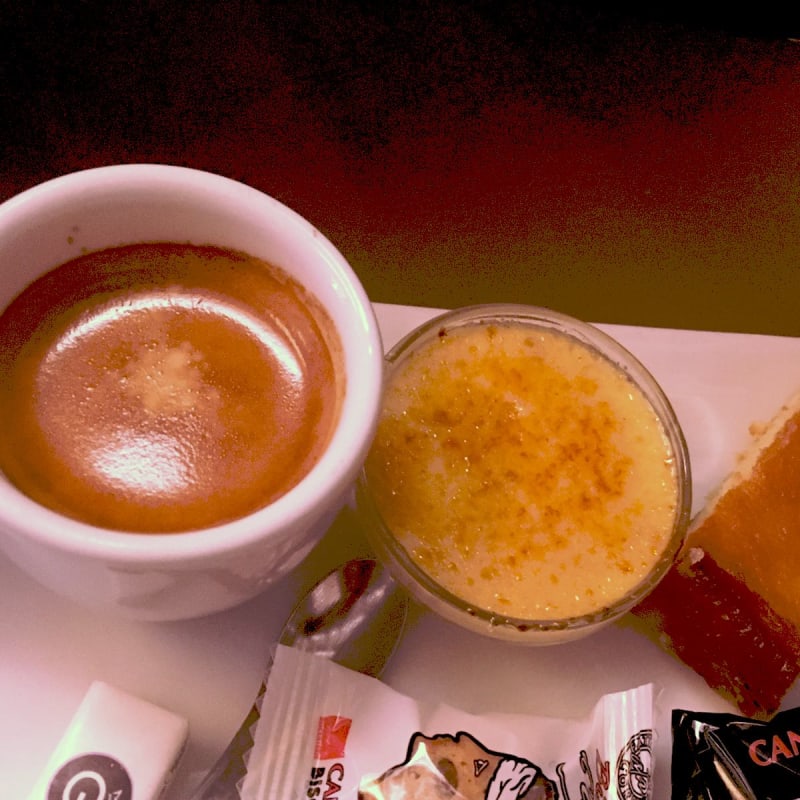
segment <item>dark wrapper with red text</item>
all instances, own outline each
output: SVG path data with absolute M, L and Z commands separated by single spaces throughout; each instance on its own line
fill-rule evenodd
M 794 800 L 800 796 L 800 708 L 780 712 L 767 723 L 732 714 L 695 712 L 677 709 L 672 712 L 673 746 L 672 775 L 672 800 Z

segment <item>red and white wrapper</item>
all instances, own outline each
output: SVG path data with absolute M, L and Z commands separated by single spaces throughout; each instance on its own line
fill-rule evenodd
M 471 714 L 447 705 L 422 703 L 391 688 L 380 681 L 342 667 L 322 657 L 278 645 L 241 793 L 242 800 L 551 800 L 650 800 L 653 782 L 653 686 L 649 684 L 601 697 L 588 718 L 572 720 L 517 714 Z

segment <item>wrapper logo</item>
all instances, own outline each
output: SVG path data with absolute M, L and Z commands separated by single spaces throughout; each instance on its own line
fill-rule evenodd
M 61 767 L 52 780 L 48 788 L 47 800 L 132 800 L 132 785 L 130 777 L 124 767 L 111 757 L 103 754 L 84 754 L 73 759 Z
M 335 716 L 323 716 L 319 720 L 315 750 L 315 758 L 320 761 L 344 758 L 346 743 L 351 726 L 351 719 Z
M 651 796 L 652 782 L 652 730 L 642 730 L 630 737 L 625 747 L 619 754 L 617 766 L 617 780 L 620 797 L 624 800 L 645 800 Z

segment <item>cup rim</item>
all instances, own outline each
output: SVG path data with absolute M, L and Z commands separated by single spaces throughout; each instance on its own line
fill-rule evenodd
M 370 489 L 365 466 L 361 469 L 356 486 L 356 503 L 368 538 L 395 574 L 396 579 L 421 602 L 434 610 L 443 603 L 453 621 L 462 623 L 471 618 L 470 624 L 500 637 L 505 632 L 513 637 L 552 632 L 579 634 L 620 617 L 647 596 L 667 573 L 683 543 L 690 522 L 692 498 L 691 468 L 688 449 L 683 431 L 673 407 L 664 391 L 646 367 L 617 340 L 593 324 L 545 307 L 512 303 L 487 303 L 462 307 L 444 312 L 423 323 L 400 339 L 386 354 L 387 366 L 385 384 L 391 379 L 392 371 L 419 344 L 427 343 L 440 329 L 507 321 L 530 323 L 553 327 L 587 345 L 609 360 L 640 388 L 659 419 L 674 455 L 676 467 L 677 499 L 672 531 L 667 545 L 649 573 L 620 599 L 589 613 L 559 618 L 526 619 L 502 614 L 463 600 L 436 581 L 415 563 L 408 552 L 393 535 L 381 515 Z
M 343 355 L 347 364 L 347 382 L 338 424 L 325 451 L 305 476 L 282 496 L 248 515 L 208 527 L 177 532 L 142 532 L 107 529 L 77 520 L 38 504 L 6 480 L 0 481 L 0 506 L 14 505 L 24 525 L 9 519 L 2 534 L 37 540 L 59 550 L 129 564 L 182 560 L 186 562 L 232 552 L 257 544 L 269 527 L 284 530 L 302 522 L 311 513 L 314 502 L 321 494 L 344 494 L 352 484 L 375 431 L 367 422 L 378 418 L 383 366 L 383 346 L 375 312 L 364 288 L 351 266 L 331 241 L 300 214 L 261 190 L 219 174 L 184 166 L 150 163 L 135 163 L 95 167 L 61 175 L 28 188 L 0 204 L 0 230 L 19 224 L 18 217 L 27 215 L 32 203 L 50 203 L 65 189 L 72 194 L 108 186 L 122 178 L 128 189 L 169 187 L 197 191 L 213 191 L 280 218 L 280 225 L 311 241 L 318 254 L 331 271 L 337 299 L 351 310 L 351 339 L 360 339 L 359 353 L 342 341 Z M 342 340 L 341 323 L 335 322 Z

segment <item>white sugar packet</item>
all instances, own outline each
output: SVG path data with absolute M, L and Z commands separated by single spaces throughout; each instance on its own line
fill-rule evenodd
M 322 657 L 278 645 L 241 793 L 241 800 L 446 800 L 587 800 L 647 800 L 652 796 L 653 766 L 653 686 L 649 684 L 601 697 L 590 716 L 575 721 L 518 714 L 471 714 L 447 705 L 422 703 L 396 691 L 376 679 L 343 668 Z

